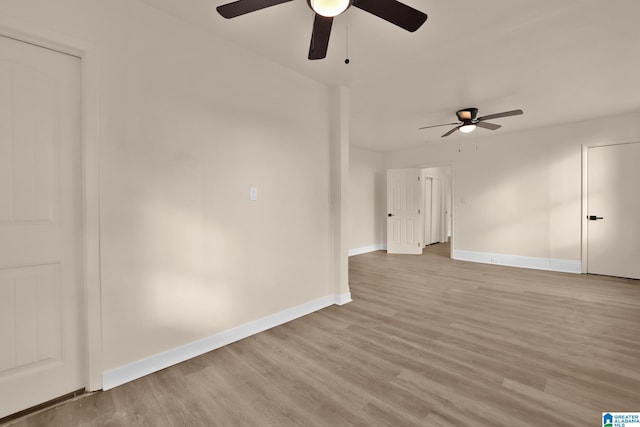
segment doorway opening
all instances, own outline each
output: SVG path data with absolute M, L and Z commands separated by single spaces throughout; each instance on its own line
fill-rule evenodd
M 425 247 L 433 244 L 442 243 L 448 243 L 452 236 L 452 189 L 451 166 L 447 165 L 420 169 L 423 186 L 424 198 L 423 196 L 424 207 L 423 246 Z

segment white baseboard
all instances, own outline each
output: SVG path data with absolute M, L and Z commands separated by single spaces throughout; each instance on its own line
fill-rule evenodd
M 351 301 L 350 292 L 340 295 L 329 295 L 248 323 L 214 335 L 146 358 L 135 362 L 103 373 L 103 387 L 105 391 L 163 369 L 256 334 L 335 304 L 342 305 Z
M 565 260 L 520 256 L 460 250 L 453 250 L 452 258 L 458 260 L 515 267 L 544 270 L 581 274 L 582 270 L 581 261 Z
M 349 249 L 348 256 L 351 256 L 363 254 L 380 250 L 386 250 L 386 244 L 382 243 L 383 244 L 379 244 L 362 247 L 353 249 Z
M 351 294 L 352 293 L 348 292 L 347 293 L 339 295 L 334 295 L 334 304 L 337 305 L 341 306 L 348 303 L 352 301 Z

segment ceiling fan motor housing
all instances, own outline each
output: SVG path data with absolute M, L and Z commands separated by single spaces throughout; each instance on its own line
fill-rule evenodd
M 468 108 L 462 109 L 456 112 L 458 119 L 462 122 L 466 124 L 476 120 L 478 111 L 478 109 L 476 108 L 470 107 L 472 108 Z

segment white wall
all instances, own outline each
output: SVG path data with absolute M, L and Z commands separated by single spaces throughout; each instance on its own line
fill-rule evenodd
M 349 177 L 349 245 L 350 253 L 354 254 L 382 248 L 386 240 L 385 232 L 386 220 L 386 175 L 383 154 L 361 148 L 351 147 L 350 152 Z
M 101 155 L 101 244 L 104 357 L 104 370 L 113 369 L 330 294 L 329 141 L 328 88 L 214 37 L 135 0 L 0 0 L 0 14 L 95 45 L 99 56 L 99 140 Z M 258 186 L 259 201 L 249 202 L 249 186 Z
M 635 140 L 640 140 L 640 113 L 630 113 L 619 116 L 560 126 L 514 133 L 502 133 L 498 131 L 490 136 L 481 129 L 467 136 L 461 134 L 459 144 L 457 134 L 446 141 L 432 143 L 418 149 L 389 153 L 385 156 L 386 168 L 410 167 L 453 162 L 454 210 L 453 243 L 455 250 L 502 254 L 558 260 L 581 261 L 581 144 Z M 475 148 L 476 137 L 479 149 Z

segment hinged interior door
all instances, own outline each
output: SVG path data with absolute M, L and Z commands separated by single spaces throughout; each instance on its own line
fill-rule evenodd
M 81 64 L 78 58 L 0 36 L 0 418 L 77 390 L 84 387 L 83 362 L 81 263 L 79 255 L 82 229 L 80 186 L 81 182 L 81 108 Z
M 588 211 L 584 213 L 587 221 L 587 269 L 589 273 L 640 279 L 640 229 L 639 225 L 640 211 L 640 169 L 638 165 L 640 160 L 640 143 L 632 143 L 588 148 Z
M 422 254 L 423 220 L 422 214 L 423 206 L 423 195 L 420 169 L 393 169 L 387 171 L 387 252 L 395 254 Z

